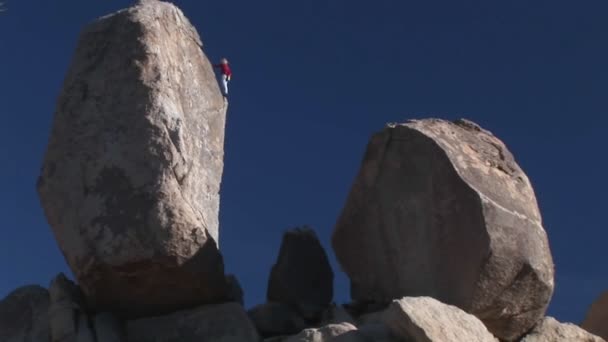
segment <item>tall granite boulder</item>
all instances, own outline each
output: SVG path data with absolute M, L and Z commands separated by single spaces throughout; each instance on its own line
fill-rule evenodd
M 351 281 L 351 294 L 354 300 L 385 303 L 406 296 L 428 296 L 459 307 L 481 319 L 493 334 L 504 340 L 514 340 L 532 328 L 545 312 L 554 289 L 554 267 L 547 238 L 533 189 L 528 179 L 504 144 L 489 132 L 467 120 L 452 122 L 435 119 L 426 119 L 391 125 L 372 137 L 360 169 L 332 236 L 332 244 L 338 259 Z
M 582 328 L 596 335 L 600 336 L 608 341 L 608 291 L 606 291 L 593 303 L 588 311 L 584 320 L 581 325 Z
M 333 273 L 326 254 L 314 231 L 308 227 L 302 227 L 285 232 L 276 263 L 272 267 L 267 290 L 267 300 L 277 302 L 284 303 L 290 306 L 308 320 L 314 320 L 319 319 L 324 309 L 328 307 L 333 297 Z
M 219 301 L 223 296 L 225 283 L 222 258 L 218 250 L 218 226 L 219 190 L 223 167 L 223 153 L 226 104 L 217 85 L 212 66 L 201 50 L 202 43 L 195 29 L 179 9 L 168 3 L 153 0 L 138 2 L 135 6 L 96 20 L 85 29 L 81 36 L 58 101 L 49 142 L 37 187 L 44 211 L 59 246 L 93 309 L 120 312 L 130 317 L 162 313 L 199 303 Z
M 48 315 L 50 299 L 49 298 L 49 292 L 45 289 L 36 285 L 31 285 L 18 288 L 12 292 L 0 301 L 0 341 L 5 342 L 50 342 L 50 332 Z

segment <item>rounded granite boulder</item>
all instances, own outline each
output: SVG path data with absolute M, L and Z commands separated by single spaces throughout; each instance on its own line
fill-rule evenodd
M 351 295 L 356 301 L 383 303 L 406 296 L 428 296 L 459 307 L 481 319 L 491 332 L 502 340 L 515 340 L 533 327 L 544 314 L 554 289 L 554 267 L 548 241 L 533 189 L 528 179 L 504 144 L 490 132 L 467 120 L 452 122 L 435 119 L 426 119 L 391 125 L 372 137 L 360 169 L 332 236 L 332 244 L 340 264 L 351 279 Z

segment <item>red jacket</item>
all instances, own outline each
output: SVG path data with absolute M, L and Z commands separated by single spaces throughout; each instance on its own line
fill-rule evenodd
M 231 70 L 228 64 L 216 64 L 218 65 L 214 65 L 214 67 L 217 67 L 221 69 L 222 73 L 223 74 L 227 76 L 231 76 L 232 75 Z

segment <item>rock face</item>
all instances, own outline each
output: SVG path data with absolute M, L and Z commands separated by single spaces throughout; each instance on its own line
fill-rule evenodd
M 306 323 L 303 318 L 288 306 L 286 304 L 269 302 L 269 303 L 259 304 L 248 311 L 249 316 L 259 332 L 262 336 L 266 337 L 295 334 L 306 328 Z
M 456 307 L 444 304 L 430 297 L 407 297 L 393 302 L 384 314 L 384 322 L 394 335 L 406 341 L 425 342 L 499 342 L 489 332 L 480 320 Z
M 125 341 L 125 338 L 121 322 L 117 320 L 115 316 L 109 313 L 102 313 L 94 316 L 93 320 L 93 324 L 96 338 L 95 341 L 100 342 L 120 342 Z
M 62 274 L 58 274 L 52 281 L 49 288 L 50 298 L 50 306 L 48 312 L 50 327 L 50 334 L 52 342 L 69 342 L 73 341 L 84 342 L 95 342 L 94 335 L 90 328 L 86 311 L 82 304 L 82 295 L 79 287 Z
M 296 310 L 306 319 L 313 320 L 319 317 L 323 310 L 327 308 L 333 297 L 333 273 L 326 254 L 315 233 L 310 228 L 304 227 L 289 231 L 284 234 L 276 264 L 272 267 L 267 290 L 267 300 L 287 304 Z
M 343 306 L 333 304 L 325 310 L 322 315 L 322 322 L 324 325 L 344 323 L 349 323 L 354 325 L 357 323 L 354 319 L 350 314 Z
M 194 342 L 207 341 L 230 342 L 259 342 L 259 337 L 254 327 L 243 308 L 238 303 L 227 303 L 218 305 L 208 305 L 192 310 L 177 312 L 171 315 L 135 320 L 127 323 L 127 337 L 129 342 Z
M 561 323 L 551 317 L 546 317 L 525 337 L 520 342 L 605 342 L 605 340 L 588 332 L 573 324 L 567 323 Z
M 365 324 L 358 326 L 358 332 L 362 335 L 368 339 L 365 341 L 382 342 L 400 342 L 401 340 L 395 337 L 387 326 L 383 324 L 373 323 Z
M 6 297 L 0 303 L 0 341 L 5 342 L 49 342 L 50 334 L 48 316 L 49 302 L 49 294 L 47 290 L 39 286 L 25 286 L 15 290 Z
M 226 295 L 227 301 L 233 301 L 238 303 L 244 306 L 244 293 L 241 287 L 240 283 L 235 275 L 230 274 L 226 276 L 226 289 L 227 293 Z
M 214 302 L 223 297 L 224 285 L 223 261 L 218 249 L 218 226 L 219 190 L 223 167 L 223 152 L 226 105 L 219 90 L 211 65 L 201 50 L 202 43 L 196 31 L 177 7 L 160 1 L 141 1 L 136 6 L 99 19 L 87 27 L 82 34 L 59 99 L 48 146 L 37 187 L 44 211 L 55 236 L 91 307 L 98 310 L 112 310 L 130 316 L 158 314 L 197 303 Z
M 581 325 L 583 329 L 588 331 L 605 339 L 608 339 L 608 291 L 602 294 L 592 305 L 587 314 L 585 319 Z
M 530 329 L 544 314 L 554 289 L 554 268 L 547 238 L 531 184 L 504 144 L 490 133 L 470 121 L 460 120 L 455 123 L 428 118 L 390 126 L 373 136 L 368 146 L 361 168 L 333 233 L 332 244 L 342 267 L 351 278 L 351 295 L 357 301 L 385 302 L 405 296 L 429 296 L 461 308 L 479 317 L 497 337 L 506 340 L 514 340 Z
M 360 333 L 355 326 L 349 323 L 342 323 L 340 324 L 332 324 L 319 328 L 315 328 L 307 329 L 294 336 L 292 336 L 284 340 L 284 342 L 364 342 L 368 341 L 365 336 Z

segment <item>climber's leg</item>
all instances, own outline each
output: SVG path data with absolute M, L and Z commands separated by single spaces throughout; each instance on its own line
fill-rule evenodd
M 223 94 L 224 96 L 228 95 L 228 80 L 226 75 L 222 75 L 222 88 Z

